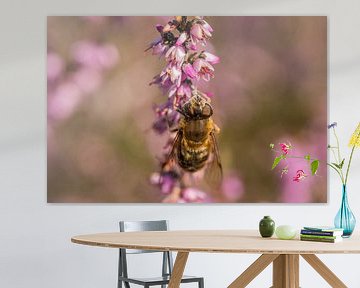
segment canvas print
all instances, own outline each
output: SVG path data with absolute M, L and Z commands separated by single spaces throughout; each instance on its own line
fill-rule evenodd
M 47 202 L 52 203 L 321 203 L 327 202 L 327 17 L 317 16 L 238 16 L 234 17 L 180 16 L 70 16 L 48 16 L 47 24 Z

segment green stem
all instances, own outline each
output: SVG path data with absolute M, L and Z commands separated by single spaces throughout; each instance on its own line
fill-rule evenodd
M 286 158 L 293 158 L 307 160 L 309 159 L 304 158 L 306 157 L 298 156 L 294 156 L 290 155 L 292 156 L 286 156 Z M 309 160 L 311 161 L 318 160 L 316 159 L 310 158 Z
M 339 171 L 340 170 L 331 164 L 327 163 L 327 165 L 334 169 L 338 174 L 339 175 L 343 185 L 345 185 L 344 179 L 343 178 Z
M 333 130 L 337 143 L 338 159 L 339 163 L 337 164 L 340 164 L 342 157 L 341 159 L 340 150 L 339 141 L 338 137 L 336 133 L 335 127 L 333 127 Z
M 340 165 L 342 161 L 342 156 L 341 158 L 340 150 L 339 139 L 336 132 L 335 127 L 333 127 L 333 131 L 336 139 L 337 144 L 338 158 L 337 164 Z M 343 168 L 339 169 L 339 171 L 341 175 L 342 182 L 344 183 L 344 177 L 342 169 Z M 336 160 L 336 157 L 335 158 Z
M 330 150 L 332 153 L 337 164 L 340 164 L 340 159 L 338 160 L 336 156 L 335 152 L 333 148 L 330 148 Z
M 360 136 L 360 131 L 356 137 L 354 145 L 351 152 L 347 168 L 345 180 L 345 185 L 347 184 L 348 176 L 350 167 L 352 160 L 353 154 L 356 146 L 356 142 L 357 142 Z
M 346 185 L 347 183 L 349 171 L 353 155 L 354 151 L 356 146 L 354 145 L 351 151 L 351 152 L 348 164 L 346 173 L 345 182 L 344 184 Z

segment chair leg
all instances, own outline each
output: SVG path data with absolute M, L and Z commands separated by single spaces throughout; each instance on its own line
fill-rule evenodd
M 200 279 L 198 283 L 198 287 L 200 288 L 204 288 L 204 279 Z

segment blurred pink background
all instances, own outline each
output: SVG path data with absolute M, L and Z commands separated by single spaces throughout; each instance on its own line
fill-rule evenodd
M 222 130 L 218 138 L 224 171 L 221 202 L 302 203 L 327 201 L 327 174 L 325 165 L 327 149 L 327 17 L 302 17 L 210 17 L 206 18 L 215 31 L 207 49 L 220 56 L 221 62 L 215 66 L 215 78 L 201 87 L 202 91 L 212 93 L 212 104 L 214 108 L 214 119 Z M 164 24 L 173 17 L 48 17 L 47 89 L 48 93 L 48 202 L 93 202 L 110 203 L 161 202 L 164 197 L 157 187 L 150 184 L 150 176 L 160 168 L 158 159 L 163 153 L 168 135 L 160 137 L 151 130 L 154 119 L 153 104 L 163 102 L 165 98 L 156 87 L 147 85 L 162 68 L 165 62 L 143 51 L 158 34 L 154 27 L 157 23 Z M 279 171 L 270 171 L 274 155 L 269 148 L 270 143 L 276 144 L 289 140 L 300 155 L 310 153 L 322 161 L 318 175 L 296 184 L 291 179 L 296 170 L 305 166 L 304 162 L 292 160 L 288 175 L 281 177 Z M 203 197 L 211 202 L 212 192 L 206 191 L 209 197 Z

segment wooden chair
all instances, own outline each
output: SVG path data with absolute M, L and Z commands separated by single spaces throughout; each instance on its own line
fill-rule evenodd
M 145 288 L 149 288 L 151 286 L 160 286 L 164 288 L 168 285 L 172 271 L 173 265 L 172 253 L 168 251 L 165 252 L 144 250 L 126 249 L 119 249 L 118 282 L 118 288 L 122 288 L 122 284 L 124 283 L 125 288 L 131 288 L 130 283 L 140 285 Z M 129 277 L 127 269 L 127 254 L 140 254 L 142 253 L 163 253 L 162 268 L 162 275 L 158 277 L 147 278 Z M 120 232 L 149 231 L 168 231 L 168 220 L 160 220 L 158 221 L 120 221 Z M 185 276 L 182 277 L 181 283 L 198 283 L 198 288 L 204 288 L 204 281 L 203 277 Z

